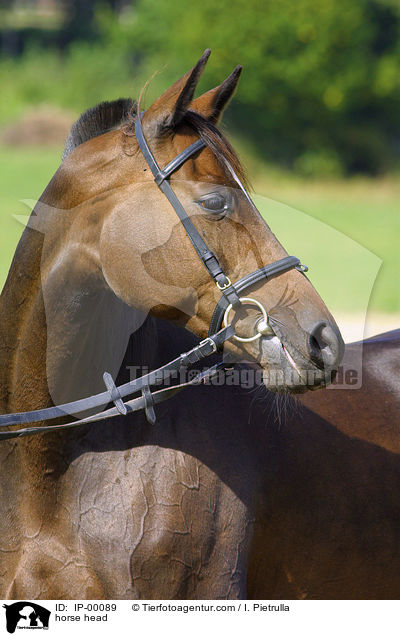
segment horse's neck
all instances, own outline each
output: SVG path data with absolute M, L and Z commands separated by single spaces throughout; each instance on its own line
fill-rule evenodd
M 7 280 L 0 298 L 0 402 L 2 413 L 14 408 L 15 386 L 20 380 L 18 370 L 25 366 L 25 373 L 31 372 L 34 379 L 37 374 L 35 369 L 33 373 L 28 361 L 25 356 L 25 365 L 20 355 L 24 331 L 28 336 L 30 328 L 34 328 L 34 332 L 30 334 L 36 341 L 36 356 L 45 337 L 45 325 L 40 282 L 40 266 L 43 241 L 43 236 L 30 228 L 26 228 L 20 241 L 13 260 Z
M 73 252 L 64 248 L 62 258 L 54 254 L 54 260 L 57 264 L 55 275 L 47 261 L 43 278 L 41 274 L 44 238 L 42 234 L 27 227 L 20 241 L 0 301 L 1 408 L 3 412 L 34 409 L 47 406 L 51 403 L 60 404 L 104 390 L 102 375 L 107 369 L 115 378 L 121 365 L 131 333 L 140 328 L 145 319 L 143 314 L 127 306 L 105 287 L 100 285 L 86 271 L 82 272 Z M 144 359 L 142 350 L 140 362 L 135 360 L 135 352 L 130 347 L 131 357 L 129 364 L 151 365 L 155 350 L 154 333 L 146 346 L 149 359 Z M 143 350 L 143 337 L 137 340 L 137 346 Z
M 46 334 L 43 304 L 41 296 L 40 266 L 43 241 L 43 235 L 26 227 L 18 246 L 0 300 L 0 409 L 3 414 L 25 408 L 34 408 L 35 400 L 47 403 L 48 397 L 43 376 L 43 368 L 39 363 L 41 352 L 45 348 Z M 10 546 L 9 556 L 5 557 L 6 568 L 13 568 L 13 551 L 18 543 L 27 509 L 24 498 L 27 489 L 24 485 L 24 464 L 29 472 L 30 467 L 24 456 L 25 445 L 21 445 L 19 440 L 0 442 L 0 459 L 4 487 L 0 489 L 0 506 L 3 512 L 0 516 L 0 533 L 5 546 Z M 35 354 L 38 364 L 33 364 Z M 21 523 L 17 522 L 20 516 Z
M 115 378 L 121 366 L 131 333 L 140 328 L 146 317 L 138 311 L 128 307 L 114 295 L 90 269 L 75 248 L 64 241 L 58 240 L 58 236 L 67 236 L 57 231 L 64 221 L 61 214 L 49 216 L 45 234 L 27 226 L 18 245 L 0 301 L 0 349 L 1 413 L 26 411 L 75 400 L 104 390 L 102 375 L 107 370 Z M 154 333 L 147 344 L 148 359 L 135 360 L 135 351 L 131 351 L 131 358 L 125 365 L 152 365 L 155 345 Z M 35 445 L 40 445 L 39 438 Z
M 123 360 L 131 332 L 138 328 L 145 317 L 129 308 L 104 288 L 92 286 L 89 278 L 81 280 L 74 268 L 61 273 L 58 288 L 45 288 L 49 278 L 42 275 L 43 247 L 44 235 L 27 227 L 18 246 L 0 301 L 0 341 L 1 409 L 3 413 L 29 410 L 71 400 L 104 390 L 102 375 L 106 369 L 116 377 Z M 17 501 L 21 516 L 21 528 L 27 519 L 34 529 L 47 510 L 54 510 L 59 497 L 60 477 L 75 457 L 81 453 L 80 446 L 86 430 L 68 434 L 61 432 L 4 442 L 0 449 L 3 464 L 12 462 L 9 479 L 7 500 Z M 155 334 L 143 328 L 144 335 L 136 337 L 136 346 L 130 346 L 129 355 L 124 362 L 126 367 L 138 364 L 152 366 L 156 343 Z M 20 485 L 24 487 L 23 493 L 19 492 Z

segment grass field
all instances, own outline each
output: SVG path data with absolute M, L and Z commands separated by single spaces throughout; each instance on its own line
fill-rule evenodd
M 393 179 L 379 180 L 358 179 L 325 183 L 301 180 L 272 170 L 264 166 L 252 172 L 249 162 L 257 205 L 271 227 L 290 253 L 297 255 L 310 266 L 310 278 L 332 310 L 347 312 L 364 312 L 369 304 L 369 310 L 386 313 L 400 312 L 400 287 L 398 282 L 400 270 L 400 184 Z M 30 209 L 20 201 L 37 199 L 59 164 L 61 149 L 51 150 L 0 148 L 0 287 L 4 283 L 14 251 L 23 227 L 13 215 L 27 215 Z
M 349 312 L 371 310 L 377 312 L 400 312 L 400 288 L 398 281 L 400 270 L 400 185 L 390 180 L 372 180 L 360 179 L 323 183 L 285 179 L 273 181 L 267 177 L 257 190 L 267 194 L 270 199 L 259 197 L 258 206 L 288 251 L 301 257 L 310 267 L 310 277 L 326 302 L 335 310 Z M 269 204 L 269 199 L 282 202 L 288 207 Z
M 28 215 L 31 209 L 20 201 L 38 199 L 57 167 L 61 156 L 61 151 L 47 150 L 11 148 L 0 148 L 0 288 L 2 288 L 18 241 L 23 229 L 21 222 L 14 218 L 14 215 Z

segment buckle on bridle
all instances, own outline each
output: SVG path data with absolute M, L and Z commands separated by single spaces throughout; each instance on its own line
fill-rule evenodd
M 216 282 L 216 284 L 219 290 L 222 291 L 223 291 L 232 285 L 231 281 L 230 280 L 227 276 L 225 276 L 226 280 L 226 282 L 222 284 L 218 282 Z
M 215 342 L 211 337 L 207 337 L 207 338 L 201 341 L 198 346 L 200 347 L 207 344 L 210 344 L 212 349 L 212 352 L 215 353 L 217 352 L 217 346 Z

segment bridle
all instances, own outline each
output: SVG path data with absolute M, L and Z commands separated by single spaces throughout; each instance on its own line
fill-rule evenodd
M 200 259 L 222 295 L 214 311 L 209 328 L 209 337 L 216 333 L 220 328 L 225 318 L 225 325 L 231 308 L 238 309 L 243 303 L 243 299 L 248 304 L 254 304 L 260 309 L 263 315 L 263 320 L 257 334 L 249 338 L 241 338 L 233 333 L 233 337 L 243 342 L 250 341 L 263 335 L 263 331 L 267 331 L 267 314 L 261 303 L 251 298 L 240 298 L 239 293 L 254 285 L 259 281 L 273 278 L 296 268 L 303 272 L 308 270 L 297 257 L 288 256 L 255 271 L 233 284 L 221 268 L 217 258 L 203 240 L 171 186 L 168 179 L 175 172 L 189 159 L 206 147 L 206 143 L 200 139 L 189 146 L 180 153 L 161 170 L 145 138 L 141 121 L 141 116 L 138 115 L 135 121 L 135 134 L 140 149 L 154 177 L 155 182 L 167 198 L 177 214 L 190 240 Z M 229 171 L 249 201 L 253 205 L 244 187 L 232 167 L 228 166 Z
M 112 402 L 114 406 L 100 413 L 66 423 L 20 429 L 13 431 L 0 431 L 0 440 L 8 439 L 68 428 L 74 428 L 83 424 L 96 422 L 144 409 L 148 422 L 154 424 L 156 420 L 154 409 L 155 405 L 171 397 L 185 387 L 199 385 L 209 380 L 226 368 L 226 364 L 219 363 L 200 373 L 190 381 L 152 392 L 149 387 L 159 385 L 171 378 L 178 372 L 218 351 L 225 341 L 233 338 L 242 342 L 249 342 L 271 333 L 267 312 L 261 303 L 255 299 L 239 295 L 260 281 L 267 281 L 293 269 L 304 273 L 307 269 L 296 256 L 288 256 L 256 270 L 237 281 L 233 284 L 220 266 L 217 258 L 203 240 L 169 183 L 169 177 L 181 167 L 185 162 L 206 147 L 206 143 L 199 139 L 181 152 L 161 170 L 144 136 L 140 114 L 135 121 L 136 138 L 140 149 L 154 177 L 154 181 L 169 201 L 177 214 L 197 254 L 221 293 L 221 297 L 216 306 L 210 322 L 208 336 L 192 349 L 182 354 L 162 367 L 127 383 L 117 387 L 109 373 L 105 372 L 103 376 L 107 391 L 82 399 L 57 406 L 19 413 L 0 415 L 0 428 L 45 421 L 76 414 L 107 405 Z M 228 321 L 231 310 L 240 308 L 244 304 L 253 304 L 261 311 L 262 319 L 256 324 L 256 334 L 245 339 L 237 335 L 233 326 Z M 230 165 L 226 165 L 248 200 L 253 205 L 244 187 Z M 141 391 L 141 396 L 124 402 L 125 397 Z

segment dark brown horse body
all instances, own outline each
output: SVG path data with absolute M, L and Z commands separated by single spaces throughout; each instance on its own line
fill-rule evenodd
M 348 369 L 359 369 L 360 353 L 362 349 L 362 388 L 330 389 L 301 396 L 302 408 L 293 412 L 274 436 L 274 448 L 267 460 L 265 495 L 253 544 L 248 580 L 250 596 L 262 598 L 369 599 L 398 599 L 400 595 L 400 439 L 400 329 L 346 347 L 343 363 Z
M 379 518 L 380 491 L 371 468 L 364 474 L 371 456 L 358 454 L 368 448 L 384 473 L 389 451 L 367 441 L 355 441 L 322 420 L 308 426 L 304 417 L 278 427 L 275 416 L 276 398 L 262 387 L 254 391 L 227 385 L 190 388 L 157 408 L 158 423 L 152 428 L 141 413 L 72 431 L 6 441 L 1 444 L 0 597 L 7 598 L 230 598 L 269 595 L 301 596 L 332 593 L 303 578 L 302 546 L 293 539 L 300 533 L 304 546 L 322 545 L 331 545 L 320 565 L 351 562 L 335 553 L 343 549 L 353 553 L 356 577 L 372 573 L 359 567 L 369 543 L 356 546 L 365 519 L 377 543 L 381 529 L 372 525 Z M 3 413 L 32 410 L 101 392 L 103 370 L 126 380 L 134 367 L 156 368 L 193 345 L 194 336 L 166 323 L 165 318 L 204 339 L 220 293 L 201 264 L 172 208 L 156 187 L 139 150 L 123 103 L 101 106 L 80 119 L 67 146 L 67 155 L 36 207 L 18 247 L 0 302 L 1 409 Z M 208 54 L 148 109 L 142 119 L 146 139 L 163 166 L 201 135 L 207 146 L 171 177 L 174 189 L 209 247 L 216 253 L 225 272 L 235 281 L 286 253 L 247 198 L 241 196 L 227 164 L 241 172 L 239 161 L 214 125 L 237 85 L 238 69 L 219 87 L 193 100 L 194 89 Z M 284 388 L 294 392 L 304 388 L 299 371 L 307 371 L 307 387 L 324 384 L 341 359 L 341 339 L 331 315 L 304 275 L 293 270 L 271 281 L 259 283 L 251 294 L 273 318 L 278 336 L 228 343 L 224 350 L 269 372 L 265 385 L 276 389 L 270 370 L 285 370 Z M 253 336 L 260 315 L 249 312 L 238 328 L 246 339 Z M 396 522 L 387 506 L 383 549 L 387 551 Z M 353 498 L 347 498 L 353 473 L 343 471 L 342 451 L 348 457 L 358 481 Z M 335 506 L 339 508 L 339 523 L 351 529 L 343 544 L 338 543 Z M 395 459 L 388 462 L 386 497 L 392 497 Z M 278 559 L 278 549 L 285 536 L 289 564 Z M 385 559 L 378 556 L 371 565 L 379 579 Z M 313 528 L 300 522 L 312 521 L 319 504 L 322 510 Z M 376 506 L 371 513 L 364 496 L 375 496 Z M 354 584 L 342 594 L 356 596 Z

